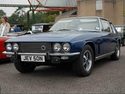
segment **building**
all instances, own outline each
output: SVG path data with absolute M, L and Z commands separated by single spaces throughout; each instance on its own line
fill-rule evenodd
M 106 18 L 110 20 L 116 25 L 121 25 L 125 24 L 125 0 L 77 0 L 78 8 L 78 16 L 101 16 Z

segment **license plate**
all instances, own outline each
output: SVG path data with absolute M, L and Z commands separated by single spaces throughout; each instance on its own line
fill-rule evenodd
M 26 62 L 45 62 L 45 56 L 38 56 L 32 55 L 34 56 L 28 55 L 21 55 L 21 61 Z

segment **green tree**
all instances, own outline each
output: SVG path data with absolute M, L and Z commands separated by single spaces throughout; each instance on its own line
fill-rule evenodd
M 7 15 L 6 14 L 3 10 L 0 10 L 0 19 L 3 15 Z M 1 24 L 1 19 L 0 22 Z
M 6 15 L 6 13 L 2 10 L 0 10 L 0 17 L 4 15 Z
M 55 17 L 60 13 L 57 12 L 38 12 L 35 14 L 36 20 L 35 18 L 36 22 L 43 23 L 54 22 L 55 21 Z
M 27 30 L 27 16 L 25 15 L 20 15 L 22 16 L 19 15 L 14 13 L 14 14 L 11 15 L 11 17 L 9 17 L 9 22 L 11 25 L 18 24 L 23 25 L 26 30 Z
M 43 23 L 54 22 L 55 20 L 55 18 L 58 14 L 58 12 L 38 12 L 34 14 L 34 18 L 35 17 L 34 19 L 31 11 L 29 15 L 30 16 L 29 19 L 30 17 L 29 21 L 29 25 L 28 26 L 27 19 L 27 13 L 22 14 L 24 15 L 19 15 L 21 14 L 15 11 L 15 13 L 10 16 L 12 17 L 9 17 L 9 22 L 11 25 L 14 24 L 20 24 L 25 26 L 23 27 L 27 30 L 28 30 L 30 29 L 26 27 L 30 26 L 30 28 L 33 24 L 38 23 Z

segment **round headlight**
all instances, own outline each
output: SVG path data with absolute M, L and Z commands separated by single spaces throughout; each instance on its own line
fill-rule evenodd
M 53 47 L 53 48 L 55 52 L 59 52 L 61 49 L 62 48 L 60 43 L 55 43 Z
M 70 51 L 70 47 L 71 48 L 69 43 L 64 43 L 63 46 L 63 50 L 66 52 Z
M 13 49 L 14 51 L 18 51 L 19 49 L 19 45 L 16 43 L 13 44 Z
M 7 43 L 6 45 L 6 49 L 7 51 L 11 51 L 12 50 L 12 46 L 11 43 Z

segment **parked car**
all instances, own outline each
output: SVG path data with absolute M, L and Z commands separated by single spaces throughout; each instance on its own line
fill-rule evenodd
M 46 32 L 50 29 L 53 24 L 54 23 L 35 23 L 37 24 L 33 24 L 32 27 L 32 33 L 37 33 Z
M 109 56 L 111 56 L 112 59 L 117 60 L 120 58 L 120 37 L 115 28 L 111 22 L 103 18 L 99 17 L 74 17 L 72 18 L 67 18 L 60 20 L 53 25 L 50 30 L 52 32 L 49 32 L 38 34 L 31 35 L 21 36 L 17 38 L 13 38 L 6 41 L 6 51 L 2 53 L 4 53 L 10 55 L 12 55 L 12 62 L 14 62 L 14 64 L 17 70 L 22 73 L 26 73 L 34 71 L 35 67 L 39 65 L 49 65 L 65 63 L 71 62 L 73 69 L 78 75 L 83 76 L 87 76 L 92 72 L 93 66 L 95 61 L 103 58 Z
M 9 55 L 6 55 L 1 52 L 5 51 L 5 41 L 9 39 L 10 38 L 14 38 L 18 36 L 25 35 L 26 33 L 26 31 L 22 31 L 24 32 L 10 32 L 5 36 L 1 36 L 0 39 L 0 60 L 8 59 L 9 57 Z
M 121 37 L 121 42 L 122 46 L 125 46 L 125 25 L 116 25 L 116 27 L 115 25 L 116 29 L 120 35 Z
M 0 37 L 0 60 L 7 59 L 7 56 L 5 54 L 1 53 L 6 50 L 4 45 L 5 41 L 9 38 L 7 37 Z

